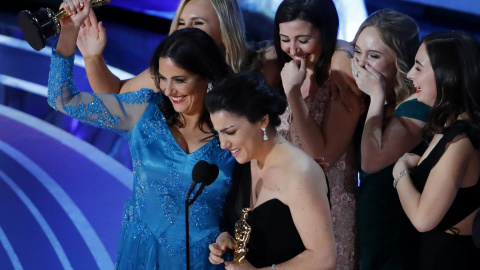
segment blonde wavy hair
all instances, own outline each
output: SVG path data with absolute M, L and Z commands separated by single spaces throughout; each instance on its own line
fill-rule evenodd
M 235 73 L 239 72 L 247 54 L 247 49 L 245 35 L 245 28 L 242 15 L 241 10 L 236 0 L 209 0 L 218 16 L 222 40 L 225 48 L 225 55 L 227 64 L 230 66 Z M 178 22 L 181 14 L 186 4 L 193 0 L 181 0 L 176 11 L 175 17 L 172 21 L 170 29 L 170 34 L 178 29 Z
M 367 27 L 375 27 L 378 31 L 383 42 L 388 48 L 395 58 L 395 63 L 397 71 L 396 76 L 396 82 L 394 86 L 395 95 L 388 98 L 387 103 L 391 106 L 395 105 L 394 107 L 398 105 L 415 92 L 414 87 L 411 81 L 407 79 L 407 74 L 409 70 L 414 64 L 415 55 L 419 46 L 419 39 L 418 26 L 414 19 L 407 15 L 390 9 L 382 9 L 370 15 L 362 24 L 357 32 L 352 44 L 355 45 L 361 32 Z

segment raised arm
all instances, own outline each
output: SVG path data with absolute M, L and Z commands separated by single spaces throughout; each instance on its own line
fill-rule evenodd
M 331 164 L 335 163 L 347 149 L 352 140 L 362 109 L 362 99 L 356 96 L 352 90 L 347 94 L 350 105 L 350 108 L 345 107 L 341 99 L 330 100 L 325 111 L 321 124 L 318 123 L 308 108 L 301 94 L 300 89 L 305 77 L 305 63 L 302 58 L 299 65 L 294 61 L 287 63 L 282 71 L 282 80 L 289 104 L 292 110 L 293 122 L 295 126 L 300 140 L 303 146 L 305 152 L 313 158 L 324 157 L 325 162 Z
M 422 139 L 422 131 L 425 125 L 424 121 L 408 117 L 398 116 L 391 116 L 386 124 L 384 123 L 385 119 L 386 84 L 382 75 L 369 66 L 362 67 L 352 58 L 352 69 L 357 72 L 356 81 L 359 89 L 370 97 L 370 103 L 367 114 L 361 140 L 361 162 L 362 170 L 369 173 L 374 173 L 394 163 L 404 154 L 412 150 Z
M 449 144 L 446 150 L 438 162 L 433 168 L 428 176 L 425 187 L 422 193 L 417 190 L 408 174 L 399 179 L 396 186 L 400 201 L 405 212 L 414 226 L 421 232 L 429 231 L 435 228 L 440 222 L 446 214 L 456 196 L 457 192 L 460 187 L 466 187 L 475 185 L 480 177 L 480 169 L 478 165 L 480 162 L 480 152 L 474 149 L 469 139 L 464 136 L 457 136 L 457 138 Z M 406 154 L 396 162 L 393 172 L 394 178 L 404 170 L 411 171 L 418 163 L 420 157 L 413 154 Z M 468 234 L 469 232 L 460 227 L 461 233 Z M 473 221 L 474 213 L 468 217 Z
M 331 99 L 335 101 L 338 98 L 340 98 L 345 107 L 350 111 L 352 111 L 352 106 L 350 103 L 350 96 L 353 92 L 359 99 L 363 99 L 364 95 L 358 88 L 352 73 L 351 63 L 351 59 L 353 55 L 353 46 L 349 43 L 342 40 L 338 40 L 337 43 L 336 50 L 332 56 L 331 62 L 330 69 L 329 81 L 332 95 Z
M 152 94 L 152 90 L 146 90 L 126 95 L 117 96 L 113 95 L 99 95 L 87 93 L 82 93 L 77 91 L 73 75 L 75 44 L 80 26 L 88 15 L 90 8 L 90 4 L 88 1 L 80 0 L 77 7 L 80 11 L 74 16 L 69 17 L 62 20 L 62 29 L 56 49 L 52 56 L 51 66 L 49 76 L 48 104 L 53 108 L 79 120 L 96 126 L 126 130 L 131 130 L 144 111 Z M 63 2 L 61 6 L 67 6 L 72 3 Z
M 153 79 L 151 77 L 148 69 L 131 79 L 125 80 L 121 80 L 109 70 L 102 55 L 104 49 L 107 41 L 106 31 L 103 26 L 102 22 L 98 22 L 93 10 L 86 19 L 81 27 L 77 41 L 77 45 L 85 60 L 85 67 L 90 85 L 93 91 L 97 93 L 115 94 L 136 91 L 143 88 L 156 89 Z

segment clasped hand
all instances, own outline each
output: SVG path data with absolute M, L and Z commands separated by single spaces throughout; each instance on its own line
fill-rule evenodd
M 399 159 L 396 163 L 393 169 L 392 173 L 393 177 L 395 177 L 399 175 L 401 171 L 406 170 L 410 171 L 417 165 L 420 160 L 420 156 L 413 153 L 407 153 L 400 157 Z
M 85 20 L 88 16 L 91 10 L 91 3 L 87 0 L 65 0 L 60 6 L 60 8 L 63 8 L 70 16 L 60 20 L 62 31 L 64 31 L 67 29 L 79 29 Z
M 282 84 L 286 95 L 289 96 L 293 93 L 297 93 L 300 94 L 300 89 L 306 77 L 306 68 L 305 59 L 301 59 L 299 60 L 292 60 L 289 62 L 285 63 L 281 73 Z
M 213 264 L 217 265 L 225 262 L 225 269 L 231 270 L 242 269 L 255 269 L 247 260 L 242 264 L 238 265 L 231 263 L 233 262 L 226 261 L 222 258 L 223 254 L 229 249 L 234 250 L 237 246 L 235 239 L 227 232 L 223 232 L 217 237 L 216 242 L 209 245 L 209 251 L 210 249 L 209 257 L 209 261 Z

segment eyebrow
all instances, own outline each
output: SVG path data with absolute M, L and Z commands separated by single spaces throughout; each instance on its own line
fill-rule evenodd
M 423 65 L 419 62 L 421 61 L 415 60 L 415 64 L 416 63 L 421 66 L 423 67 Z
M 300 38 L 305 37 L 309 38 L 313 35 L 309 34 L 303 34 L 299 35 L 293 37 L 295 38 Z M 278 34 L 283 37 L 290 38 L 289 36 L 281 33 Z
M 235 125 L 231 125 L 229 126 L 228 126 L 220 130 L 219 132 L 222 132 L 234 126 Z
M 187 18 L 187 19 L 194 20 L 200 19 L 203 20 L 207 21 L 204 17 L 196 15 L 194 15 L 192 16 Z M 179 20 L 185 20 L 185 18 L 179 18 Z
M 384 54 L 380 51 L 374 49 L 372 50 L 368 50 L 366 51 L 370 53 L 372 52 L 376 53 L 381 54 L 383 55 Z M 355 49 L 361 50 L 361 48 L 357 45 L 355 45 L 354 48 Z

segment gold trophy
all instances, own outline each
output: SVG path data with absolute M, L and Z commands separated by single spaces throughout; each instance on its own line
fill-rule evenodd
M 60 31 L 60 20 L 70 16 L 63 8 L 55 13 L 49 8 L 42 8 L 33 13 L 27 10 L 21 11 L 18 15 L 18 19 L 19 25 L 25 39 L 33 49 L 39 51 L 45 47 L 46 43 L 46 39 L 57 35 Z M 101 6 L 108 4 L 111 0 L 89 0 L 93 7 Z
M 235 227 L 235 233 L 234 231 L 237 246 L 234 252 L 233 264 L 240 264 L 244 263 L 246 257 L 247 247 L 248 242 L 250 238 L 251 231 L 251 227 L 246 221 L 251 210 L 251 208 L 242 208 L 242 218 L 236 222 Z

